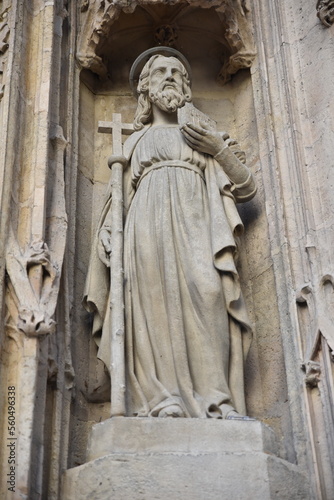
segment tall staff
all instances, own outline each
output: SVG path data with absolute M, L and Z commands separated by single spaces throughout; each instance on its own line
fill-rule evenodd
M 113 156 L 109 159 L 108 164 L 111 169 L 111 177 L 110 181 L 112 202 L 111 203 L 111 243 L 110 266 L 110 302 L 111 324 L 111 364 L 110 368 L 111 382 L 111 416 L 125 416 L 125 373 L 124 342 L 125 338 L 124 319 L 123 247 L 123 171 L 126 165 L 126 160 L 123 155 L 122 137 L 122 133 L 130 135 L 133 131 L 133 124 L 122 124 L 121 118 L 121 114 L 113 113 L 113 122 L 99 122 L 98 131 L 105 133 L 111 133 L 113 138 L 112 144 L 113 150 Z

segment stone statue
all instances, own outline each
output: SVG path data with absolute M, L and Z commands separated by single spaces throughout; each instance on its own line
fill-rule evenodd
M 134 121 L 134 132 L 124 143 L 124 203 L 125 209 L 124 250 L 125 363 L 126 379 L 125 396 L 127 416 L 156 417 L 238 418 L 246 413 L 243 383 L 243 364 L 251 340 L 251 329 L 241 291 L 235 262 L 238 236 L 243 228 L 235 204 L 250 200 L 256 193 L 254 181 L 236 142 L 231 140 L 227 134 L 217 132 L 213 121 L 192 105 L 189 71 L 177 55 L 169 56 L 156 54 L 149 59 L 141 72 L 138 85 L 138 106 Z M 113 203 L 109 192 L 100 220 L 92 253 L 85 291 L 84 304 L 94 315 L 93 333 L 98 345 L 98 355 L 110 372 L 110 314 L 108 299 L 111 288 L 108 267 L 113 235 L 109 233 Z

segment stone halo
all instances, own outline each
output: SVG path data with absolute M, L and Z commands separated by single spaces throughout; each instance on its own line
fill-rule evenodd
M 137 57 L 132 66 L 130 72 L 129 77 L 129 81 L 131 89 L 134 95 L 137 96 L 137 87 L 139 79 L 140 74 L 144 66 L 151 56 L 156 55 L 160 55 L 168 57 L 174 57 L 180 60 L 180 61 L 184 66 L 188 74 L 190 81 L 192 76 L 190 64 L 183 54 L 177 50 L 171 47 L 163 46 L 158 46 L 149 49 L 145 51 Z

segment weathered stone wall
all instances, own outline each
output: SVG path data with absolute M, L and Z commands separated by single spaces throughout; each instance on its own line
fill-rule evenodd
M 136 15 L 141 18 L 145 4 L 166 16 L 167 7 L 155 2 L 127 2 L 127 13 L 121 11 L 124 2 L 98 2 L 3 0 L 0 4 L 0 176 L 1 225 L 0 230 L 0 290 L 2 322 L 1 341 L 1 441 L 7 440 L 7 387 L 16 386 L 17 473 L 15 486 L 23 498 L 59 498 L 59 479 L 64 469 L 84 463 L 90 426 L 109 417 L 109 404 L 93 401 L 94 389 L 103 381 L 104 369 L 96 360 L 96 347 L 92 339 L 90 319 L 81 304 L 91 244 L 109 176 L 107 159 L 111 152 L 111 136 L 97 133 L 98 120 L 110 120 L 113 112 L 120 112 L 125 122 L 131 122 L 137 104 L 128 87 L 127 74 L 132 61 L 130 52 L 116 50 L 120 29 L 125 25 L 128 38 Z M 198 33 L 184 44 L 192 49 L 194 103 L 241 144 L 258 185 L 257 197 L 239 208 L 245 227 L 239 266 L 248 308 L 254 325 L 254 339 L 246 366 L 246 394 L 249 414 L 272 426 L 278 438 L 282 457 L 297 465 L 311 477 L 313 498 L 329 498 L 334 487 L 331 471 L 334 467 L 333 418 L 333 262 L 334 102 L 331 90 L 334 69 L 331 62 L 334 40 L 330 2 L 317 2 L 326 26 L 316 17 L 316 0 L 251 1 L 246 18 L 240 9 L 243 2 L 216 2 L 212 9 L 203 9 L 203 26 L 218 30 L 233 18 L 233 28 L 224 51 L 219 41 L 208 56 L 204 53 Z M 36 319 L 19 312 L 22 305 L 43 315 L 46 337 L 36 338 Z M 214 77 L 227 80 L 238 68 L 252 65 L 250 70 L 244 68 L 222 87 Z M 145 43 L 154 44 L 146 32 L 137 48 L 144 51 Z M 6 450 L 1 447 L 1 462 L 5 471 L 8 466 Z M 13 498 L 3 482 L 0 490 L 3 497 Z M 47 276 L 55 276 L 53 288 L 48 288 Z M 207 2 L 195 1 L 187 3 L 208 8 Z M 34 243 L 38 240 L 48 245 L 49 252 Z M 111 72 L 112 80 L 103 80 L 104 71 Z M 236 25 L 244 37 L 238 42 Z M 22 266 L 19 276 L 15 262 Z M 110 59 L 104 64 L 110 46 Z M 76 49 L 80 66 L 75 60 Z
M 333 152 L 332 96 L 326 89 L 333 76 L 333 68 L 328 63 L 328 54 L 333 48 L 333 30 L 323 26 L 315 16 L 314 2 L 285 2 L 277 4 L 254 2 L 253 15 L 259 62 L 252 67 L 261 161 L 269 166 L 263 170 L 267 219 L 268 218 L 280 316 L 280 326 L 283 343 L 289 394 L 289 406 L 292 419 L 293 443 L 298 462 L 310 471 L 313 482 L 313 496 L 330 498 L 332 489 L 333 443 L 324 429 L 333 429 L 333 413 L 329 407 L 333 396 L 333 381 L 331 354 L 334 342 L 330 333 L 333 325 L 333 257 L 330 249 L 333 245 L 333 201 L 331 195 L 333 180 L 332 158 Z

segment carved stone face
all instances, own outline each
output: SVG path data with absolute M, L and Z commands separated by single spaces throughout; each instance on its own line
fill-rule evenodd
M 150 70 L 149 91 L 149 97 L 152 103 L 153 103 L 163 110 L 169 112 L 175 112 L 177 108 L 183 106 L 185 102 L 185 97 L 183 91 L 183 74 L 184 69 L 182 64 L 175 58 L 160 56 L 153 63 Z
M 174 58 L 167 57 L 161 56 L 156 59 L 153 63 L 151 67 L 150 74 L 150 81 L 149 85 L 150 93 L 156 94 L 156 92 L 164 90 L 166 88 L 177 88 L 182 92 L 183 82 L 183 75 L 182 77 L 183 68 L 182 64 Z

